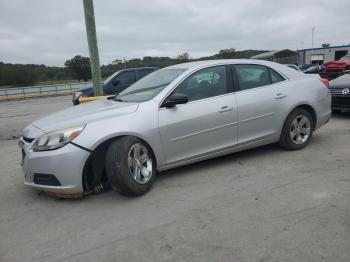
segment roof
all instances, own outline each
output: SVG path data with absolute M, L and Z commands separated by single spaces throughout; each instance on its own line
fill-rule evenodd
M 199 61 L 187 62 L 169 66 L 165 68 L 172 68 L 176 69 L 177 68 L 182 69 L 202 67 L 213 65 L 224 64 L 228 64 L 240 62 L 241 63 L 252 63 L 252 60 L 246 59 L 218 59 L 214 60 L 203 60 Z
M 217 60 L 207 60 L 191 62 L 173 65 L 163 69 L 185 69 L 183 74 L 185 75 L 199 69 L 211 66 L 225 65 L 234 64 L 253 64 L 264 65 L 270 67 L 290 79 L 298 79 L 303 78 L 309 76 L 309 75 L 301 73 L 300 72 L 281 64 L 269 61 L 264 60 L 246 59 L 221 59 Z

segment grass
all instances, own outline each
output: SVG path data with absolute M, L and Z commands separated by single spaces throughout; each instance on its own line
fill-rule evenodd
M 74 83 L 85 82 L 83 81 L 79 81 L 75 79 L 71 79 L 73 80 L 51 80 L 41 81 L 35 84 L 38 85 L 46 85 L 61 84 Z M 90 81 L 92 80 L 87 80 Z

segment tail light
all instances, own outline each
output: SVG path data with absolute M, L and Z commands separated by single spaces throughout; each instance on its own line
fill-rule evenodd
M 321 78 L 320 81 L 324 84 L 326 88 L 329 88 L 329 81 L 327 79 Z

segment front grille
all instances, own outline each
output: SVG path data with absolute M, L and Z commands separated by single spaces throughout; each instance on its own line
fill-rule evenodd
M 61 186 L 61 184 L 55 176 L 51 174 L 40 174 L 36 173 L 35 175 L 34 173 L 34 183 L 37 184 L 41 185 L 56 186 Z
M 329 88 L 331 94 L 334 95 L 338 95 L 342 96 L 342 92 L 343 88 Z
M 25 142 L 27 143 L 31 143 L 34 139 L 35 138 L 32 138 L 22 137 Z
M 350 95 L 342 97 L 332 97 L 332 107 L 338 108 L 342 108 L 346 109 L 350 108 Z
M 331 94 L 333 95 L 345 97 L 350 97 L 350 94 L 344 95 L 342 94 L 344 93 L 342 93 L 344 89 L 349 88 L 350 90 L 350 84 L 349 86 L 341 87 L 334 87 L 330 86 L 329 89 Z

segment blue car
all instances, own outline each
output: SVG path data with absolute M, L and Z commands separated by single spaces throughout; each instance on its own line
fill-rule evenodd
M 147 75 L 159 69 L 160 68 L 154 67 L 143 67 L 139 68 L 135 68 L 120 70 L 109 76 L 103 84 L 103 89 L 104 95 L 112 95 L 120 93 L 132 84 Z M 83 97 L 90 97 L 94 96 L 93 86 L 86 88 L 74 93 L 72 99 L 73 104 L 75 105 L 79 104 L 79 99 Z

